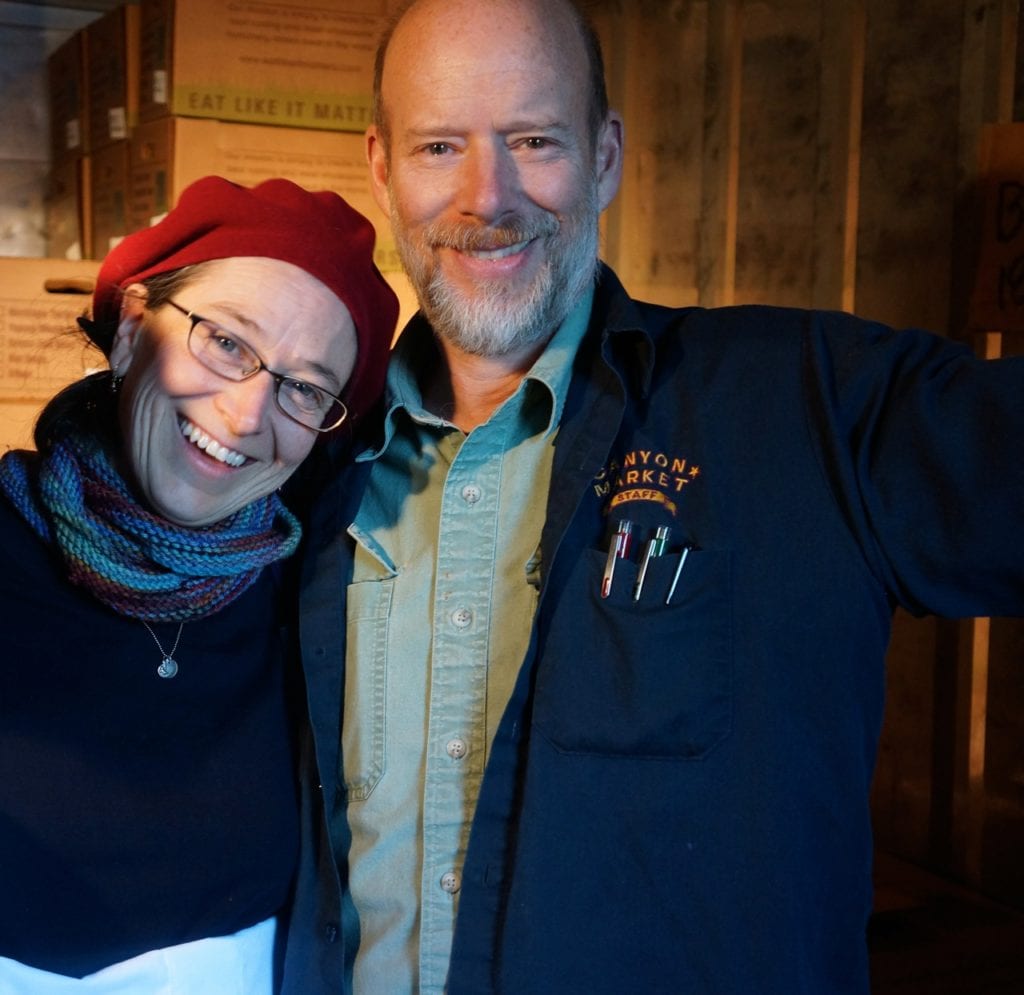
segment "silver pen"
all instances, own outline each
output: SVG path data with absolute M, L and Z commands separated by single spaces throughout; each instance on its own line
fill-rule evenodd
M 664 603 L 669 604 L 674 593 L 687 557 L 691 547 L 687 546 L 682 549 L 679 562 L 675 571 L 671 585 Z

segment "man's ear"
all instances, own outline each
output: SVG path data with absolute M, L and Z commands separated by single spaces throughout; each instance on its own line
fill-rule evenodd
M 377 204 L 386 215 L 390 215 L 390 205 L 388 191 L 388 167 L 387 152 L 380 134 L 376 126 L 371 125 L 365 134 L 366 148 L 366 156 L 369 167 L 371 191 Z
M 143 314 L 149 291 L 142 283 L 128 285 L 123 291 L 119 324 L 115 333 L 109 360 L 111 368 L 117 376 L 123 376 L 130 365 L 138 339 Z
M 598 201 L 599 211 L 606 209 L 617 194 L 621 182 L 623 167 L 624 126 L 621 116 L 611 109 L 600 130 L 596 147 L 596 166 Z

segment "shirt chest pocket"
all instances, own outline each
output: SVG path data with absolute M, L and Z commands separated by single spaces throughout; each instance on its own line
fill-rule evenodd
M 609 597 L 600 597 L 606 554 L 588 549 L 577 563 L 547 630 L 537 678 L 534 720 L 540 731 L 556 748 L 565 753 L 657 759 L 701 759 L 730 734 L 732 726 L 733 686 L 732 562 L 729 552 L 690 550 L 668 604 L 666 600 L 680 562 L 680 552 L 650 561 L 639 599 L 634 599 L 637 564 L 618 560 Z
M 365 800 L 384 774 L 385 764 L 385 717 L 387 702 L 387 658 L 389 623 L 394 585 L 393 579 L 350 583 L 347 592 L 346 669 L 342 723 L 342 740 L 340 780 L 350 802 Z

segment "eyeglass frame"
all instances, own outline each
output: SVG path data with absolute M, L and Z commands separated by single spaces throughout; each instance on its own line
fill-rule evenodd
M 204 368 L 230 382 L 243 383 L 262 371 L 266 372 L 275 380 L 274 401 L 279 411 L 296 424 L 318 433 L 327 433 L 335 430 L 343 424 L 349 415 L 348 408 L 340 397 L 320 386 L 293 375 L 280 373 L 269 368 L 262 358 L 248 342 L 234 332 L 211 320 L 202 316 L 167 297 L 164 302 L 185 316 L 190 323 L 187 342 L 189 352 Z M 222 333 L 245 348 L 257 360 L 255 368 L 236 379 L 209 365 L 198 352 L 191 347 L 192 337 L 196 327 L 200 322 Z M 279 396 L 281 387 L 285 380 L 309 387 L 331 399 L 340 409 L 340 417 L 330 425 L 316 427 L 300 420 L 283 406 Z

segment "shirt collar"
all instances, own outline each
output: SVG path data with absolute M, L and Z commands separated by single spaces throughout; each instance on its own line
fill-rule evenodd
M 573 361 L 588 327 L 594 295 L 592 285 L 578 304 L 562 323 L 524 378 L 528 382 L 542 384 L 546 387 L 552 400 L 550 416 L 545 434 L 550 434 L 560 422 L 570 382 Z
M 404 414 L 422 424 L 443 428 L 448 423 L 425 409 L 417 373 L 426 366 L 441 362 L 432 331 L 421 315 L 417 315 L 399 338 L 392 352 L 388 368 L 385 395 L 387 403 L 382 435 L 377 444 L 360 452 L 355 458 L 361 462 L 376 459 L 386 450 L 396 431 L 397 419 Z M 594 293 L 591 287 L 554 333 L 544 350 L 524 377 L 517 392 L 506 404 L 530 391 L 530 398 L 519 403 L 537 404 L 547 402 L 549 410 L 545 435 L 549 435 L 559 424 L 569 385 L 574 357 L 588 327 Z

